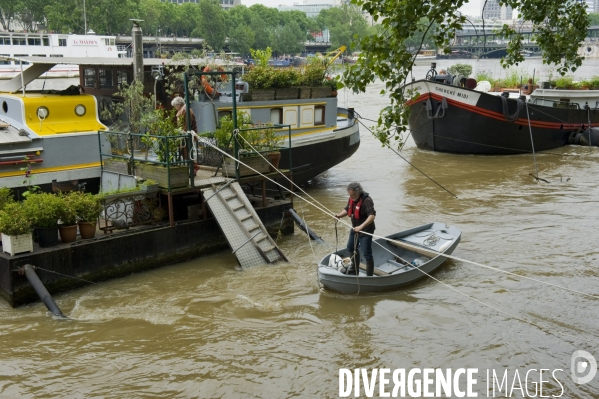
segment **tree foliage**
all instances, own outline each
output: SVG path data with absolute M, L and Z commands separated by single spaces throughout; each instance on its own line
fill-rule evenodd
M 358 7 L 348 5 L 324 10 L 319 18 L 310 18 L 302 11 L 282 11 L 259 4 L 250 6 L 236 6 L 225 12 L 219 5 L 219 0 L 201 0 L 197 3 L 187 2 L 181 4 L 158 0 L 86 0 L 87 30 L 91 29 L 98 34 L 129 35 L 132 27 L 130 18 L 143 19 L 142 28 L 144 35 L 187 37 L 202 37 L 215 52 L 221 50 L 228 39 L 230 50 L 246 55 L 250 48 L 261 49 L 272 48 L 275 55 L 299 53 L 303 48 L 301 43 L 311 38 L 307 32 L 329 28 L 334 47 L 344 45 L 350 48 L 352 40 L 364 38 L 370 30 Z M 16 20 L 28 31 L 35 31 L 38 23 L 48 24 L 48 29 L 55 32 L 81 34 L 85 33 L 83 0 L 0 0 L 0 24 L 4 30 L 14 29 Z
M 378 128 L 375 133 L 384 145 L 389 145 L 393 140 L 401 141 L 401 133 L 407 129 L 409 110 L 405 103 L 415 93 L 407 93 L 403 87 L 412 68 L 415 58 L 410 48 L 410 41 L 420 36 L 422 40 L 430 37 L 435 46 L 448 52 L 457 31 L 461 30 L 466 20 L 458 11 L 468 0 L 354 0 L 355 4 L 371 14 L 380 27 L 376 32 L 359 41 L 359 45 L 363 51 L 357 62 L 346 70 L 343 77 L 346 85 L 357 92 L 362 92 L 377 78 L 385 82 L 391 104 L 380 112 L 378 123 Z M 542 51 L 544 64 L 555 64 L 558 73 L 563 74 L 580 66 L 583 60 L 577 53 L 579 44 L 586 36 L 589 20 L 583 5 L 579 2 L 568 0 L 500 0 L 500 4 L 505 4 L 519 10 L 519 18 L 532 22 L 537 42 Z M 524 60 L 520 51 L 524 38 L 516 27 L 504 25 L 502 31 L 504 35 L 509 36 L 508 55 L 500 61 L 504 67 L 515 65 Z M 429 24 L 421 23 L 425 17 Z
M 341 7 L 335 7 L 322 10 L 317 17 L 317 21 L 322 29 L 328 29 L 331 35 L 332 47 L 336 48 L 342 46 L 346 46 L 349 51 L 360 49 L 359 48 L 361 40 L 367 36 L 371 31 L 360 9 L 354 5 L 343 4 Z

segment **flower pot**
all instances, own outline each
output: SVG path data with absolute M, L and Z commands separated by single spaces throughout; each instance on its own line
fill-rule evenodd
M 277 88 L 276 91 L 276 100 L 298 99 L 299 95 L 299 90 L 296 86 L 295 88 Z
M 169 173 L 166 167 L 148 164 L 142 164 L 140 165 L 136 165 L 135 170 L 135 175 L 141 177 L 155 181 L 160 188 L 169 188 Z M 189 186 L 189 181 L 190 179 L 188 166 L 170 166 L 170 189 L 179 188 L 183 188 Z
M 14 236 L 9 236 L 2 233 L 2 247 L 4 252 L 8 253 L 12 256 L 19 253 L 28 252 L 33 252 L 33 245 L 32 234 L 32 233 Z
M 271 101 L 275 99 L 275 90 L 273 89 L 254 89 L 250 91 L 250 96 L 251 94 L 252 101 Z
M 240 164 L 239 169 L 239 173 L 240 177 L 255 175 L 258 173 L 268 173 L 270 170 L 268 162 L 259 156 L 252 156 L 248 157 L 243 157 L 239 160 L 245 164 L 245 165 Z M 236 166 L 237 162 L 230 158 L 226 158 L 224 162 L 222 175 L 224 176 L 235 177 L 236 173 Z
M 78 224 L 81 238 L 83 239 L 87 239 L 94 238 L 96 233 L 96 222 L 85 222 L 80 221 Z
M 330 87 L 312 87 L 311 96 L 311 98 L 324 98 L 331 97 L 332 88 Z
M 76 224 L 74 225 L 66 226 L 60 225 L 59 228 L 59 232 L 61 240 L 64 243 L 69 243 L 74 242 L 76 241 L 77 231 L 77 226 Z
M 331 97 L 337 97 L 338 93 L 337 90 L 333 90 L 331 93 Z
M 42 228 L 36 227 L 35 230 L 37 238 L 38 243 L 40 247 L 50 247 L 58 245 L 58 226 L 49 228 Z
M 272 166 L 269 166 L 270 171 L 274 172 L 278 169 L 281 156 L 281 153 L 278 151 L 268 152 L 267 156 Z
M 300 87 L 299 90 L 299 98 L 302 99 L 309 99 L 311 95 L 311 87 Z

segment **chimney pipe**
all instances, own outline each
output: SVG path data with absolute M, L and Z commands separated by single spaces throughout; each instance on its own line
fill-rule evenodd
M 140 24 L 144 20 L 134 19 L 130 19 L 133 23 L 132 33 L 133 55 L 134 80 L 137 80 L 143 84 L 144 78 L 143 53 L 142 30 Z

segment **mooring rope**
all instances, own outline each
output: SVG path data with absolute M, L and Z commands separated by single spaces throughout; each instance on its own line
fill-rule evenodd
M 595 299 L 599 299 L 599 295 L 591 294 L 537 279 L 504 270 L 477 262 L 469 260 L 452 255 L 439 253 L 435 251 L 428 250 L 438 256 L 442 256 L 446 258 L 489 269 L 498 272 L 536 282 Z M 266 176 L 250 166 L 244 163 L 240 160 L 235 160 L 251 170 L 265 178 L 265 179 L 289 192 L 291 194 L 304 201 L 328 216 L 336 219 L 334 214 L 330 211 L 326 211 L 324 206 L 317 201 L 312 202 L 308 200 L 284 186 Z M 412 244 L 408 242 L 395 240 L 390 238 L 365 232 L 361 234 L 369 235 L 375 238 L 379 238 L 384 240 L 415 251 L 423 250 L 423 248 Z M 211 146 L 225 155 L 233 159 L 233 156 L 223 151 L 211 143 L 205 141 L 205 144 Z M 343 220 L 337 220 L 351 229 L 351 225 Z
M 68 277 L 74 279 L 79 280 L 92 284 L 99 284 L 96 282 L 94 282 L 77 277 L 65 274 L 50 270 L 46 269 L 36 266 L 31 265 L 33 269 L 41 270 L 47 272 L 52 273 L 66 277 Z

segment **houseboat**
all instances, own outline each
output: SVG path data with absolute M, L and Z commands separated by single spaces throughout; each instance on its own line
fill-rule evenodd
M 118 99 L 115 95 L 124 82 L 129 83 L 133 80 L 133 58 L 73 58 L 28 57 L 10 59 L 15 62 L 29 62 L 30 67 L 10 80 L 0 81 L 0 185 L 23 190 L 32 183 L 47 189 L 60 184 L 80 185 L 85 183 L 89 191 L 96 191 L 101 173 L 98 131 L 107 130 L 108 126 L 100 117 L 102 110 Z M 239 109 L 249 112 L 254 122 L 274 122 L 291 125 L 291 149 L 287 141 L 281 151 L 282 155 L 280 167 L 290 169 L 297 184 L 302 184 L 348 158 L 358 149 L 360 142 L 358 122 L 348 110 L 339 108 L 335 97 L 264 101 L 241 101 L 241 92 L 237 99 Z M 80 73 L 80 87 L 75 92 L 71 89 L 57 92 L 25 91 L 23 87 L 55 66 L 57 62 L 68 65 L 78 65 Z M 232 93 L 224 87 L 219 99 L 192 101 L 191 106 L 198 118 L 198 132 L 214 131 L 218 118 L 232 112 Z M 157 101 L 168 107 L 171 99 L 166 93 L 165 84 L 155 78 L 163 74 L 169 61 L 161 59 L 144 59 L 144 84 L 148 92 L 156 92 Z M 191 64 L 200 68 L 220 61 L 225 69 L 230 63 L 223 61 L 192 59 Z
M 418 80 L 404 86 L 404 90 L 414 92 L 414 97 L 406 103 L 410 108 L 409 129 L 418 148 L 440 152 L 464 154 L 520 154 L 553 149 L 570 144 L 599 144 L 594 127 L 599 127 L 599 90 L 549 90 L 537 89 L 529 96 L 510 97 L 509 93 L 488 93 L 480 88 L 491 86 L 468 79 L 467 85 L 448 75 L 437 75 L 433 68 L 427 75 L 428 79 Z

